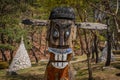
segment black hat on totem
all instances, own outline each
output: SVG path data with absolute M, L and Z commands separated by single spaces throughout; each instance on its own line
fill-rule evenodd
M 55 8 L 51 11 L 49 19 L 51 20 L 54 19 L 62 19 L 75 20 L 75 14 L 73 8 L 69 7 L 57 7 Z

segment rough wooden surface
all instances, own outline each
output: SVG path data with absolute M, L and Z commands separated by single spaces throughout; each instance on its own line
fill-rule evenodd
M 58 69 L 54 67 L 53 67 L 51 63 L 50 62 L 47 66 L 46 70 L 45 79 L 46 80 L 75 80 L 74 77 L 72 69 L 70 67 L 72 66 L 69 65 L 62 69 Z
M 89 22 L 85 22 L 77 23 L 77 21 L 75 25 L 79 26 L 77 27 L 79 28 L 86 29 L 99 30 L 103 30 L 107 29 L 107 25 L 100 23 Z M 29 19 L 26 19 L 22 20 L 22 23 L 26 25 L 30 25 L 39 26 L 45 26 L 49 25 L 49 24 L 48 20 L 39 20 L 35 19 L 31 20 Z
M 45 76 L 45 80 L 75 80 L 73 79 L 74 77 L 73 73 L 70 63 L 64 68 L 62 69 L 55 68 L 49 60 L 47 67 L 46 68 Z M 54 54 L 50 53 L 50 60 L 52 60 L 53 62 L 54 58 Z M 68 56 L 68 61 L 70 61 L 71 57 L 71 55 Z

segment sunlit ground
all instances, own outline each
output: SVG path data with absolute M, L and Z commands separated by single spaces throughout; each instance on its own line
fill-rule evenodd
M 0 70 L 0 80 L 43 80 L 45 70 L 47 62 L 48 61 L 39 61 L 39 63 L 38 64 L 32 63 L 32 67 L 30 68 L 17 71 L 18 75 L 10 76 L 6 75 L 6 70 Z M 108 68 L 103 68 L 105 63 L 101 63 L 95 64 L 93 61 L 92 64 L 93 76 L 94 80 L 120 80 L 120 55 L 115 55 L 116 57 L 116 61 L 112 62 L 110 67 Z M 86 56 L 84 55 L 82 56 L 75 56 L 71 62 L 74 69 L 74 73 L 76 73 L 75 77 L 76 79 L 74 80 L 88 80 L 88 73 L 86 60 Z

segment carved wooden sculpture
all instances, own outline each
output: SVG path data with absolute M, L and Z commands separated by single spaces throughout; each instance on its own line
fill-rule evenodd
M 46 69 L 46 80 L 73 80 L 70 75 L 71 74 L 70 69 L 70 65 L 69 61 L 71 60 L 72 56 L 72 43 L 75 38 L 76 30 L 75 21 L 74 23 L 75 17 L 75 16 L 74 12 L 72 8 L 64 7 L 65 8 L 60 7 L 58 8 L 53 9 L 50 15 L 50 23 L 47 34 L 48 34 L 47 38 L 48 42 L 48 49 L 50 53 L 50 57 L 49 62 Z
M 47 25 L 48 27 L 47 36 L 48 46 L 48 50 L 50 53 L 50 58 L 46 68 L 45 79 L 46 80 L 76 80 L 72 78 L 72 74 L 71 70 L 70 63 L 69 63 L 72 57 L 72 55 L 73 49 L 72 51 L 73 45 L 73 40 L 75 40 L 76 34 L 76 29 L 77 27 L 85 29 L 100 29 L 98 30 L 106 29 L 106 25 L 98 23 L 90 23 L 86 22 L 77 24 L 75 24 L 75 14 L 73 9 L 69 7 L 57 7 L 52 10 L 49 19 L 49 21 L 32 20 L 27 19 L 22 21 L 23 24 L 31 25 L 35 25 L 40 26 Z

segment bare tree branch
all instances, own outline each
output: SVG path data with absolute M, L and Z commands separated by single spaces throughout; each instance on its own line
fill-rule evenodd
M 115 13 L 117 15 L 119 8 L 119 0 L 117 0 L 117 5 Z
M 110 15 L 115 16 L 115 13 L 107 12 L 109 11 L 104 11 L 98 7 L 94 4 L 90 2 L 87 0 L 86 0 L 89 5 L 94 8 L 102 12 Z

